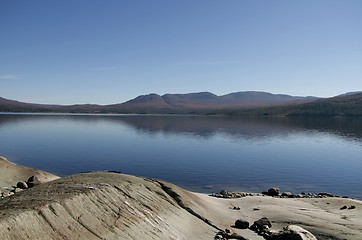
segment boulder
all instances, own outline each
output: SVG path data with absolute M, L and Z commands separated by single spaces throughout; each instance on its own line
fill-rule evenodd
M 322 192 L 317 194 L 319 195 L 317 196 L 326 197 L 334 197 L 336 196 L 332 194 L 327 192 Z
M 257 232 L 261 232 L 261 231 L 266 228 L 263 226 L 267 226 L 269 228 L 272 226 L 271 223 L 268 218 L 264 217 L 254 222 L 253 225 L 250 226 L 250 229 Z
M 28 187 L 27 183 L 23 181 L 17 183 L 17 187 L 21 189 L 27 189 Z
M 294 225 L 290 225 L 286 227 L 281 231 L 276 233 L 274 233 L 270 234 L 268 238 L 268 239 L 273 240 L 317 240 L 317 239 L 313 234 L 299 226 Z
M 283 197 L 289 198 L 293 198 L 294 196 L 295 195 L 290 192 L 284 192 L 280 195 Z
M 250 223 L 246 220 L 242 219 L 239 219 L 235 221 L 235 228 L 244 229 L 250 228 L 249 227 Z
M 279 188 L 273 187 L 275 188 L 270 188 L 267 193 L 268 196 L 278 196 L 280 192 Z
M 41 184 L 41 182 L 38 177 L 34 175 L 35 176 L 31 176 L 27 181 L 27 184 L 29 188 L 32 188 L 33 187 Z
M 224 195 L 228 195 L 228 192 L 226 190 L 222 190 L 221 189 L 220 194 L 226 196 Z

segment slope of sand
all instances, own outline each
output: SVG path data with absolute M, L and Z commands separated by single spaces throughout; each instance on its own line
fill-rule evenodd
M 0 239 L 213 239 L 219 229 L 227 228 L 249 239 L 264 239 L 250 230 L 240 230 L 232 227 L 236 219 L 241 218 L 245 219 L 252 223 L 262 217 L 267 217 L 271 220 L 273 225 L 272 230 L 278 230 L 290 224 L 298 225 L 310 231 L 319 239 L 362 239 L 362 201 L 340 198 L 307 198 L 289 199 L 275 198 L 264 196 L 250 196 L 237 199 L 221 199 L 202 194 L 189 192 L 175 185 L 159 180 L 149 179 L 111 172 L 95 172 L 74 175 L 48 182 L 0 200 Z M 339 210 L 344 205 L 357 207 L 350 210 Z M 233 210 L 232 207 L 240 207 L 240 210 Z M 16 164 L 15 168 L 22 168 Z
M 40 181 L 45 182 L 57 179 L 59 177 L 55 175 L 39 170 L 30 168 L 24 166 L 18 165 L 9 161 L 5 158 L 0 156 L 0 192 L 3 187 L 8 187 L 15 186 L 20 181 L 26 181 L 32 176 L 36 175 Z

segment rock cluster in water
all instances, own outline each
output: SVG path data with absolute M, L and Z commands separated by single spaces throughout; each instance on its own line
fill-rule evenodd
M 268 189 L 268 191 L 263 191 L 262 194 L 265 195 L 274 197 L 287 198 L 321 198 L 336 197 L 349 198 L 346 196 L 341 196 L 335 195 L 331 193 L 326 192 L 314 193 L 307 193 L 303 192 L 299 194 L 294 194 L 290 192 L 280 192 L 280 189 L 275 187 Z
M 282 198 L 319 198 L 336 197 L 349 198 L 346 196 L 340 196 L 332 194 L 327 192 L 315 193 L 307 193 L 303 192 L 299 194 L 295 194 L 290 192 L 281 192 L 279 188 L 274 187 L 269 189 L 267 190 L 269 191 L 263 191 L 262 194 L 263 195 Z M 223 190 L 218 193 L 211 193 L 209 196 L 220 198 L 240 198 L 250 196 L 254 196 L 255 194 L 243 192 L 235 192 Z
M 224 190 L 223 190 L 218 193 L 213 193 L 208 196 L 210 196 L 220 198 L 240 198 L 248 196 L 253 196 L 253 194 L 252 193 L 238 192 L 231 192 Z

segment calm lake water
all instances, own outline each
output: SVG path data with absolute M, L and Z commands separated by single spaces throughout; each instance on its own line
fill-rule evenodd
M 207 192 L 216 192 L 222 189 L 260 192 L 274 186 L 280 187 L 282 191 L 301 192 L 330 192 L 341 195 L 346 195 L 362 199 L 362 119 L 320 118 L 248 118 L 185 116 L 131 116 L 67 115 L 24 115 L 0 114 L 0 154 L 17 163 L 51 172 L 61 176 L 93 170 L 114 170 L 129 174 L 160 178 L 172 182 L 192 191 Z

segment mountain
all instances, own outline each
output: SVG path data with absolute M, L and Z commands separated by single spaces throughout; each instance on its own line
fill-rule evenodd
M 244 92 L 240 92 L 232 93 L 225 95 L 221 96 L 224 102 L 229 105 L 246 106 L 253 107 L 257 106 L 280 105 L 294 103 L 300 103 L 313 101 L 317 99 L 316 97 L 303 97 L 293 96 L 282 94 L 273 94 L 265 92 L 249 91 Z
M 7 112 L 20 112 L 24 111 L 27 112 L 32 111 L 36 111 L 34 112 L 40 111 L 40 112 L 58 108 L 60 106 L 54 105 L 47 105 L 39 104 L 25 103 L 13 100 L 11 100 L 3 98 L 0 97 L 0 111 Z
M 298 105 L 293 108 L 290 108 L 287 115 L 292 116 L 300 116 L 298 115 L 307 116 L 317 116 L 315 115 L 322 116 L 362 116 L 362 92 L 358 92 L 354 93 L 343 94 L 335 97 L 324 99 L 320 99 L 313 102 L 304 104 Z
M 348 92 L 337 96 L 339 97 L 348 96 L 357 94 L 362 93 L 362 91 L 357 91 L 353 92 Z
M 279 94 L 273 94 L 265 92 L 247 91 L 245 92 L 237 92 L 219 96 L 209 92 L 205 92 L 182 94 L 166 94 L 161 96 L 154 93 L 146 95 L 142 95 L 123 103 L 108 105 L 83 104 L 63 106 L 64 105 L 49 105 L 26 103 L 0 98 L 0 112 L 51 112 L 74 113 L 122 113 L 127 114 L 131 113 L 146 114 L 193 114 L 216 115 L 268 116 L 362 116 L 362 92 L 347 93 L 331 98 L 322 99 L 314 97 L 302 97 Z
M 182 94 L 166 94 L 161 96 L 157 94 L 142 95 L 124 103 L 105 106 L 103 109 L 107 112 L 114 112 L 123 113 L 131 111 L 137 113 L 148 113 L 152 112 L 161 113 L 184 113 L 192 110 L 197 111 L 209 109 L 224 109 L 240 107 L 244 108 L 247 107 L 254 107 L 269 106 L 293 104 L 315 101 L 318 98 L 312 97 L 297 97 L 286 95 L 274 94 L 263 92 L 248 91 L 246 92 L 238 92 L 220 96 L 214 94 L 209 92 L 205 92 Z
M 223 111 L 215 111 L 211 114 L 220 114 L 242 116 L 317 116 L 340 117 L 362 117 L 362 93 L 356 93 L 354 94 L 343 94 L 335 97 L 322 99 L 317 99 L 311 102 L 280 106 L 265 107 L 245 108 L 238 108 L 230 109 Z

